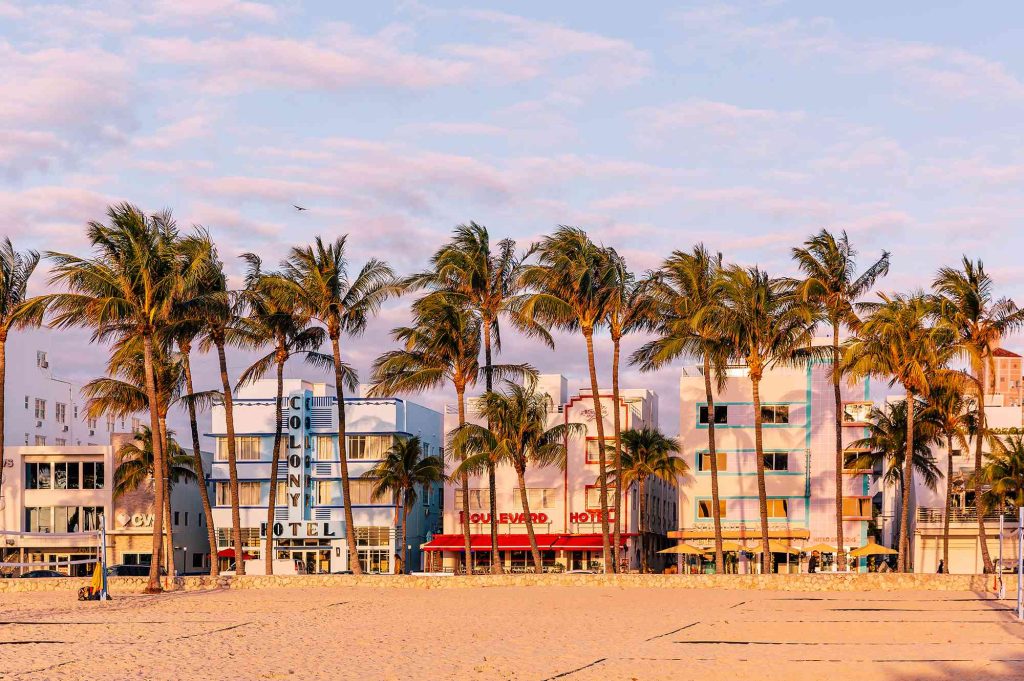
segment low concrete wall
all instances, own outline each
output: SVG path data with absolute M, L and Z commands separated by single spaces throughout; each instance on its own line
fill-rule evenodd
M 994 575 L 887 574 L 713 575 L 644 575 L 634 574 L 612 575 L 538 575 L 526 574 L 461 577 L 450 576 L 312 575 L 268 576 L 185 577 L 174 580 L 177 590 L 194 591 L 222 588 L 240 589 L 348 587 L 436 589 L 524 586 L 596 587 L 696 589 L 730 589 L 810 592 L 905 591 L 913 590 L 995 592 Z M 88 578 L 62 579 L 0 579 L 0 593 L 44 591 L 75 591 L 91 582 Z M 108 581 L 111 594 L 143 593 L 148 580 L 143 577 L 111 577 Z M 1004 575 L 1007 596 L 1013 598 L 1016 588 L 1016 575 Z

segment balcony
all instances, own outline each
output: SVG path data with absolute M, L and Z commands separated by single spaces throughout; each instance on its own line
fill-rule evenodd
M 921 523 L 928 523 L 943 524 L 945 508 L 921 507 L 916 510 L 916 522 Z M 967 508 L 952 508 L 950 515 L 950 523 L 977 523 L 978 513 L 975 507 Z M 999 511 L 991 511 L 984 514 L 984 521 L 998 522 L 1000 515 Z M 1017 518 L 1016 511 L 1008 511 L 1002 514 L 1006 523 L 1015 523 Z

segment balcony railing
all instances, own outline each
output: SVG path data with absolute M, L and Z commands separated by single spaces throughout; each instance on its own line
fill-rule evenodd
M 921 507 L 916 510 L 916 518 L 917 522 L 943 523 L 945 508 Z M 966 509 L 960 508 L 951 509 L 950 518 L 950 523 L 963 522 L 976 522 L 978 518 L 977 508 L 971 507 Z M 1001 514 L 997 511 L 990 511 L 984 514 L 984 520 L 998 521 Z M 1016 521 L 1016 511 L 1006 511 L 1003 515 L 1007 522 Z

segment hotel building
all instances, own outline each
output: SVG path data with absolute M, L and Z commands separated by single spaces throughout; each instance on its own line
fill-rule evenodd
M 816 362 L 800 368 L 779 367 L 766 371 L 760 385 L 764 461 L 770 538 L 795 549 L 820 543 L 836 546 L 835 483 L 835 402 L 829 364 Z M 708 418 L 714 418 L 719 474 L 720 504 L 724 538 L 752 547 L 760 544 L 760 517 L 756 468 L 754 415 L 748 371 L 745 365 L 728 367 L 725 387 L 716 393 L 714 413 L 709 415 L 702 367 L 684 368 L 680 382 L 680 441 L 694 478 L 681 495 L 679 529 L 668 536 L 704 547 L 714 544 L 710 464 L 708 456 Z M 844 548 L 849 550 L 865 544 L 876 508 L 881 502 L 876 473 L 869 470 L 844 470 Z M 849 385 L 845 380 L 841 385 L 844 413 L 842 435 L 844 444 L 865 437 L 864 422 L 871 408 L 868 382 Z M 774 556 L 777 569 L 795 571 L 799 567 L 787 551 Z
M 273 527 L 275 558 L 299 560 L 311 574 L 350 570 L 345 532 L 338 439 L 337 402 L 333 385 L 288 378 L 284 383 L 283 427 L 275 522 Z M 392 573 L 396 571 L 395 558 L 400 552 L 400 518 L 396 520 L 393 499 L 372 499 L 372 480 L 363 476 L 385 456 L 397 438 L 420 436 L 426 456 L 442 453 L 441 414 L 400 398 L 345 398 L 347 460 L 358 551 L 364 573 Z M 255 559 L 262 554 L 265 537 L 274 433 L 276 380 L 260 380 L 238 391 L 233 403 L 242 533 L 245 552 Z M 213 407 L 211 436 L 217 441 L 211 477 L 215 492 L 213 500 L 219 553 L 224 568 L 234 560 L 224 406 Z M 408 520 L 407 564 L 413 569 L 420 565 L 419 548 L 430 532 L 439 530 L 441 487 L 435 487 L 425 495 L 421 492 Z
M 5 534 L 1 536 L 0 563 L 49 563 L 22 568 L 0 566 L 0 570 L 11 575 L 34 569 L 56 569 L 73 574 L 91 573 L 91 565 L 53 566 L 54 561 L 75 561 L 98 557 L 98 537 L 67 536 L 74 533 L 99 531 L 104 520 L 107 537 L 107 564 L 149 565 L 152 559 L 153 491 L 149 485 L 117 498 L 113 494 L 113 476 L 120 447 L 133 438 L 130 434 L 115 434 L 108 445 L 56 446 L 10 446 L 5 448 L 3 489 L 0 495 L 0 530 L 24 534 Z M 171 495 L 174 569 L 175 574 L 202 573 L 208 571 L 210 556 L 204 517 L 198 488 L 193 482 L 175 484 Z
M 656 393 L 643 389 L 621 389 L 619 405 L 614 404 L 610 390 L 601 392 L 602 414 L 597 416 L 589 389 L 569 397 L 566 378 L 558 374 L 540 375 L 538 389 L 551 397 L 550 425 L 576 423 L 585 425 L 587 435 L 568 441 L 566 468 L 527 468 L 526 482 L 529 505 L 534 518 L 534 530 L 546 568 L 567 570 L 603 568 L 596 418 L 602 418 L 607 445 L 614 444 L 613 409 L 619 408 L 622 429 L 658 426 L 658 402 Z M 490 564 L 490 498 L 486 474 L 470 478 L 468 505 L 463 502 L 459 483 L 446 483 L 444 490 L 444 534 L 435 537 L 423 547 L 429 555 L 427 569 L 434 571 L 456 571 L 464 568 L 464 522 L 469 524 L 472 535 L 472 553 L 475 570 L 487 569 Z M 499 551 L 505 570 L 532 570 L 528 536 L 515 472 L 507 465 L 496 470 L 496 501 Z M 649 480 L 646 485 L 648 515 L 646 544 L 652 566 L 657 568 L 662 562 L 656 551 L 667 546 L 666 533 L 676 518 L 677 486 L 658 480 Z M 632 568 L 639 567 L 639 511 L 636 485 L 623 492 L 622 545 L 618 559 Z M 457 409 L 451 405 L 445 408 L 444 425 L 447 434 L 458 426 Z M 468 419 L 483 424 L 470 399 L 467 406 Z

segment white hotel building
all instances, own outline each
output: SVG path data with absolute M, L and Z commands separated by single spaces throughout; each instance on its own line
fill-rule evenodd
M 531 512 L 536 515 L 534 528 L 545 566 L 551 569 L 601 569 L 602 559 L 598 450 L 594 406 L 589 389 L 569 397 L 566 378 L 557 374 L 540 375 L 538 389 L 553 398 L 549 424 L 578 423 L 586 426 L 586 438 L 573 438 L 568 442 L 566 470 L 555 467 L 527 469 L 526 482 Z M 463 523 L 469 522 L 473 560 L 475 569 L 485 569 L 490 563 L 489 489 L 486 474 L 469 479 L 469 509 L 461 501 L 461 485 L 447 482 L 444 489 L 444 533 L 423 546 L 430 571 L 454 571 L 462 568 L 464 557 Z M 496 472 L 496 500 L 499 550 L 505 570 L 524 569 L 533 564 L 515 472 L 510 467 L 499 467 Z M 666 532 L 674 526 L 678 492 L 676 486 L 650 479 L 646 485 L 648 516 L 647 545 L 652 566 L 658 568 L 662 559 L 654 553 L 667 545 Z M 619 408 L 622 429 L 658 426 L 658 401 L 656 393 L 645 389 L 621 389 Z M 639 566 L 639 544 L 636 539 L 640 514 L 635 485 L 623 494 L 623 543 L 619 557 L 634 569 Z M 610 446 L 613 442 L 613 411 L 615 407 L 610 390 L 601 393 L 605 437 Z M 457 409 L 449 404 L 443 417 L 446 434 L 458 426 Z M 481 422 L 468 399 L 468 419 Z
M 279 472 L 276 517 L 274 528 L 276 558 L 299 559 L 310 573 L 327 573 L 350 569 L 345 533 L 338 440 L 337 402 L 333 385 L 288 378 L 284 386 L 283 438 Z M 368 573 L 394 573 L 401 535 L 392 499 L 372 500 L 371 481 L 362 477 L 382 459 L 397 437 L 420 436 L 426 455 L 438 455 L 442 452 L 441 415 L 435 411 L 400 398 L 345 398 L 347 452 L 356 536 L 362 569 Z M 261 380 L 238 391 L 233 408 L 240 496 L 242 534 L 245 553 L 256 559 L 263 551 L 274 434 L 276 380 Z M 212 413 L 212 433 L 217 443 L 211 478 L 214 488 L 214 515 L 222 566 L 234 561 L 224 406 L 215 406 Z M 409 517 L 407 563 L 412 570 L 420 566 L 419 548 L 440 525 L 440 487 L 420 496 Z
M 766 372 L 760 386 L 770 538 L 794 549 L 821 543 L 836 546 L 835 499 L 835 434 L 834 395 L 829 364 L 814 363 L 802 368 L 775 368 Z M 720 505 L 724 538 L 752 547 L 760 544 L 760 526 L 754 436 L 754 416 L 750 382 L 746 366 L 729 367 L 725 387 L 715 395 L 715 429 L 719 471 Z M 685 487 L 681 498 L 680 529 L 668 535 L 702 547 L 714 544 L 710 466 L 708 455 L 708 414 L 703 370 L 700 366 L 683 369 L 680 385 L 681 414 L 680 437 L 686 459 L 693 472 L 693 483 Z M 844 470 L 844 549 L 861 547 L 868 539 L 869 525 L 882 504 L 876 471 Z M 844 404 L 843 442 L 847 443 L 865 437 L 864 421 L 871 407 L 868 381 L 851 385 L 844 381 L 841 388 Z M 780 571 L 799 569 L 795 557 L 784 551 L 773 556 Z

